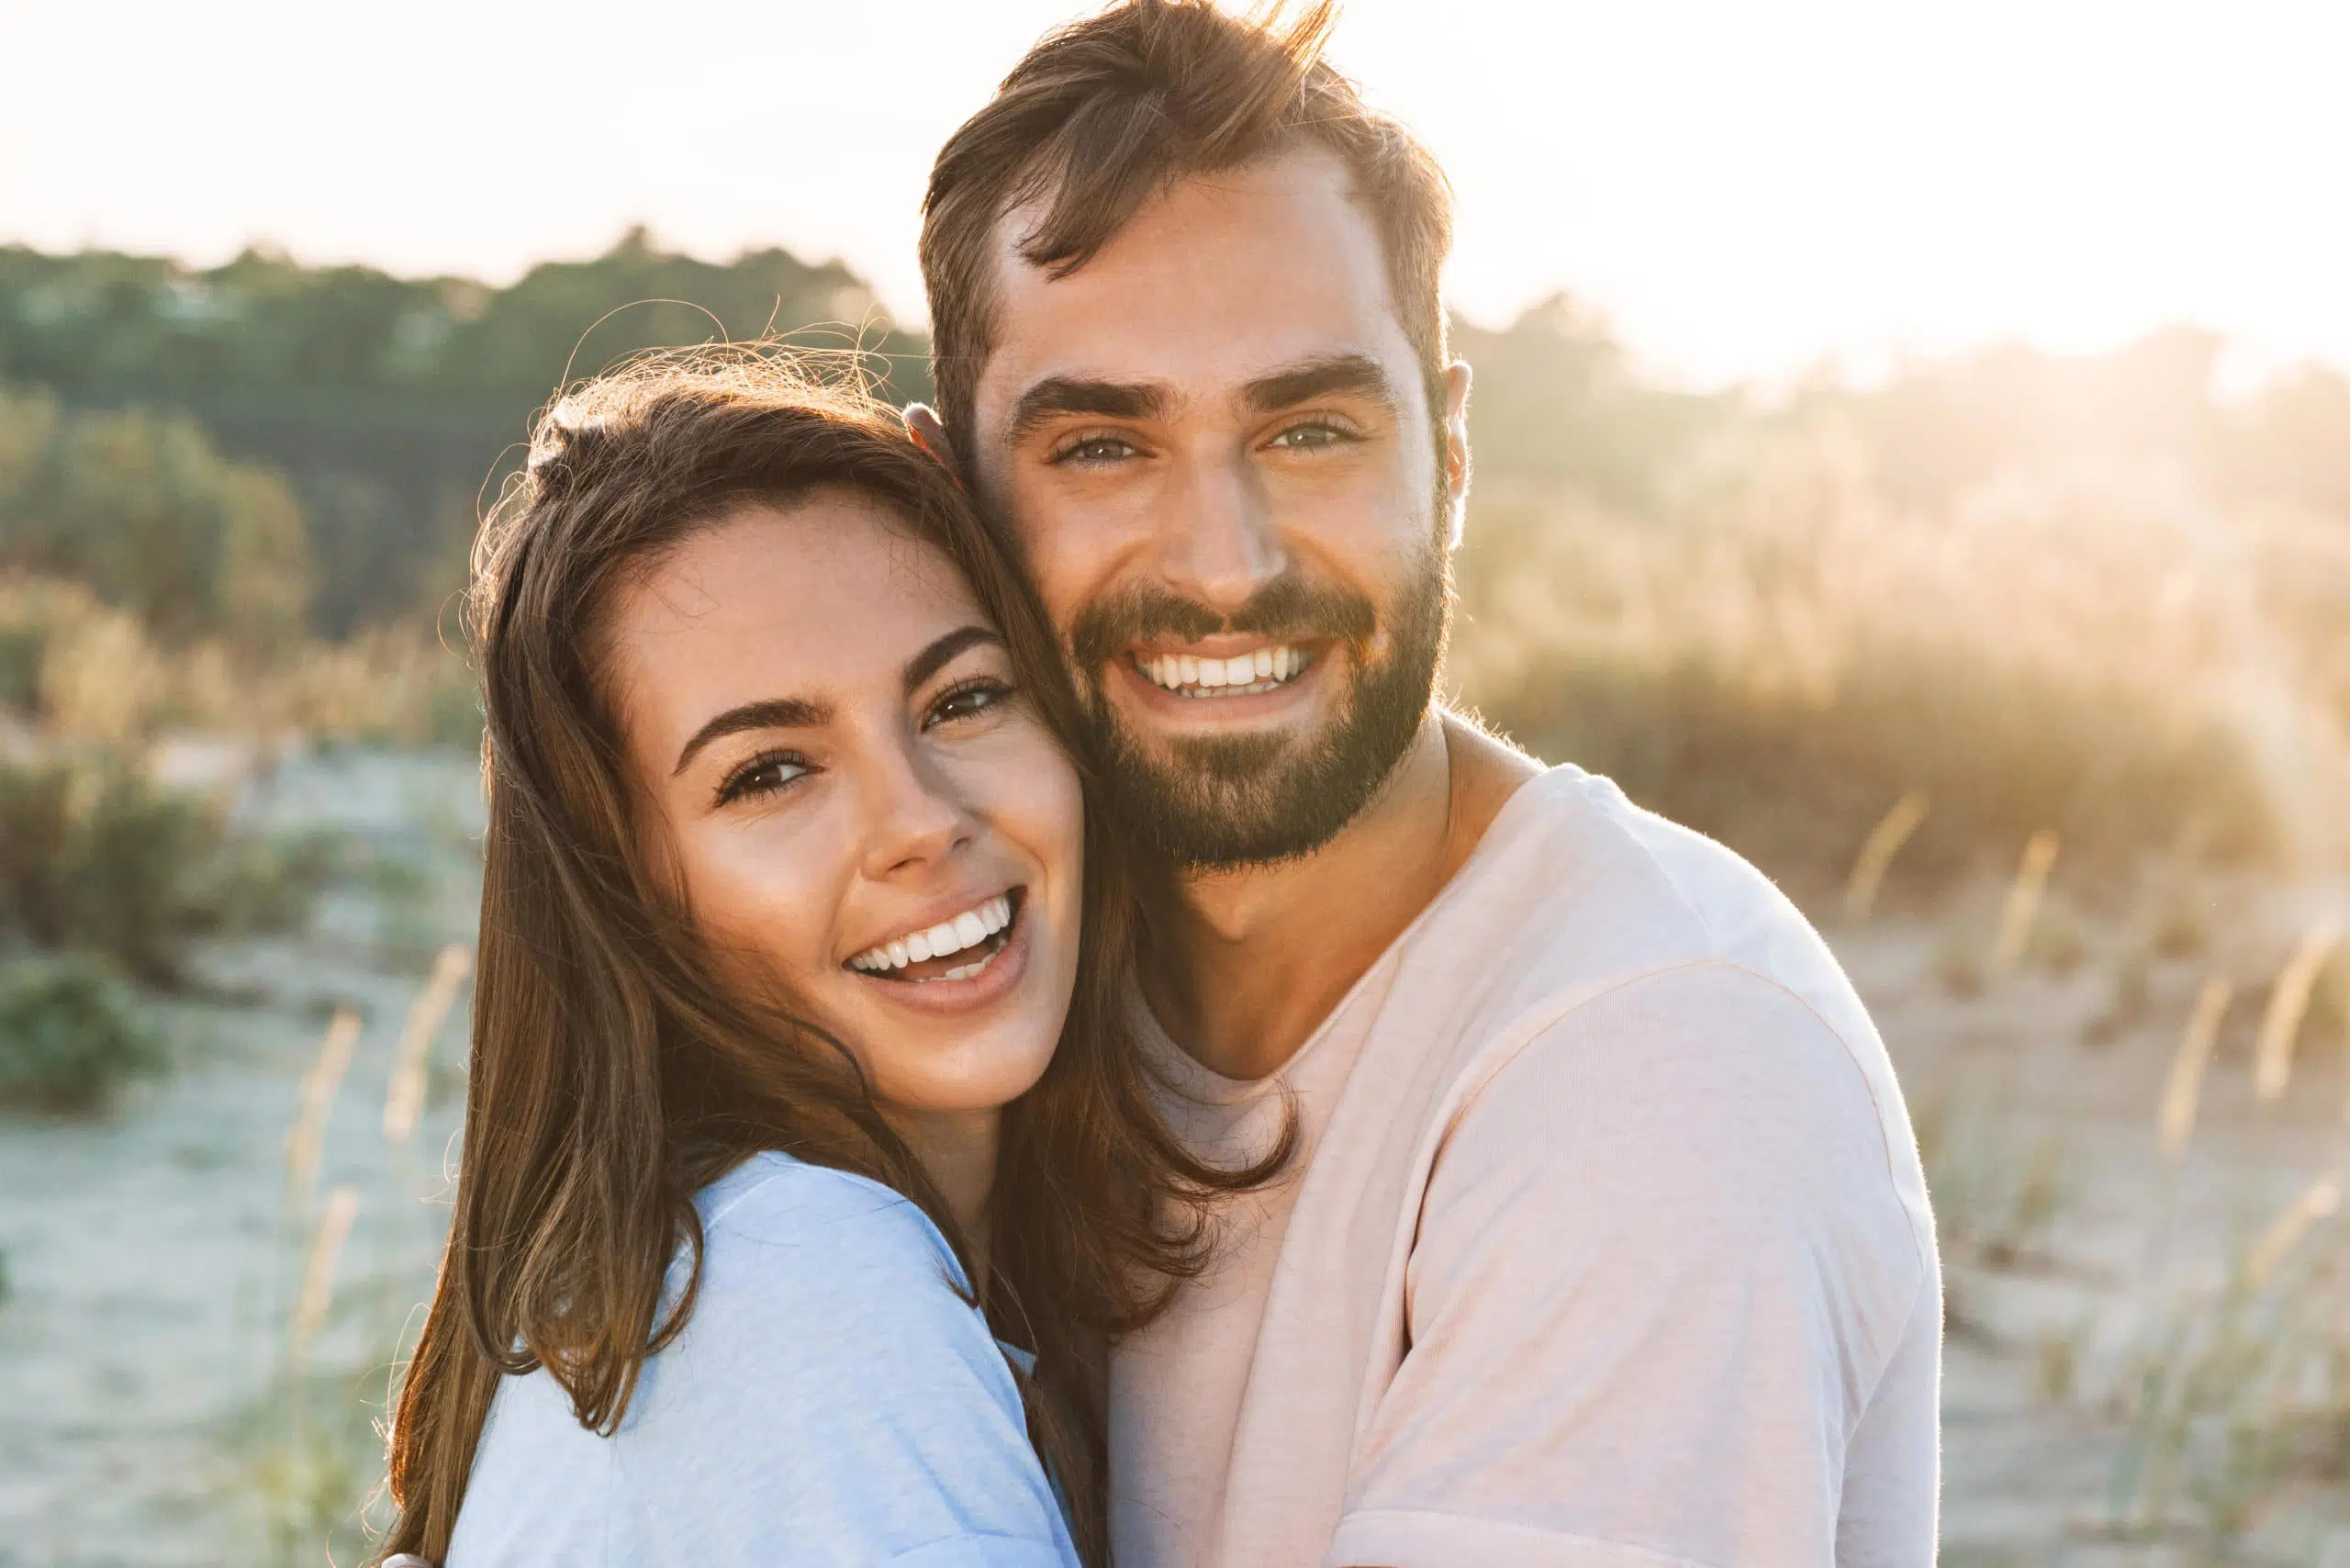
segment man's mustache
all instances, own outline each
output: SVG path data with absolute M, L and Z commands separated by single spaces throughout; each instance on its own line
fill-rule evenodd
M 1313 586 L 1292 575 L 1268 583 L 1238 609 L 1225 614 L 1153 584 L 1135 587 L 1090 605 L 1079 616 L 1070 632 L 1071 653 L 1079 668 L 1094 669 L 1138 644 L 1202 641 L 1216 635 L 1254 635 L 1279 642 L 1340 641 L 1368 642 L 1378 630 L 1376 608 L 1363 596 L 1342 589 Z

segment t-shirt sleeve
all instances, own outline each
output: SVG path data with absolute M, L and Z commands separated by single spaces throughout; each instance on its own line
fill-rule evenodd
M 695 1563 L 711 1568 L 892 1564 L 899 1568 L 1071 1568 L 1076 1559 L 1052 1490 L 1029 1439 L 1013 1376 L 979 1314 L 957 1293 L 950 1253 L 920 1210 L 886 1188 L 819 1167 L 790 1166 L 752 1190 L 711 1221 L 700 1295 L 678 1341 L 653 1361 L 614 1453 L 616 1518 L 613 1562 Z
M 1496 1562 L 1581 1568 L 1924 1568 L 1933 1561 L 1938 1284 L 1918 1204 L 1905 1201 L 1885 1120 L 1852 1053 L 1807 1006 L 1768 980 L 1727 964 L 1698 964 L 1634 982 L 1578 1007 L 1508 1060 L 1465 1107 L 1436 1159 L 1406 1274 L 1408 1350 L 1360 1439 L 1331 1568 L 1461 1568 Z M 1866 1520 L 1841 1531 L 1848 1455 L 1868 1442 Z

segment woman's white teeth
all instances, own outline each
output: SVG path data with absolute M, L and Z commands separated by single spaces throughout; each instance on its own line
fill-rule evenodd
M 1303 672 L 1308 663 L 1304 655 L 1292 646 L 1268 646 L 1228 658 L 1201 658 L 1191 655 L 1169 655 L 1136 658 L 1136 667 L 1154 683 L 1169 690 L 1192 696 L 1214 692 L 1220 696 L 1253 694 L 1272 689 Z
M 980 944 L 1007 927 L 1012 922 L 1012 902 L 1008 892 L 990 899 L 946 922 L 875 946 L 851 958 L 848 967 L 867 972 L 885 972 L 934 958 L 945 957 Z M 949 971 L 943 978 L 967 978 L 984 967 L 991 953 L 976 963 Z

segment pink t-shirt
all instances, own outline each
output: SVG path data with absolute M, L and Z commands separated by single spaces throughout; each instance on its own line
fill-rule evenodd
M 1558 767 L 1519 788 L 1458 875 L 1273 1079 L 1244 1083 L 1210 1074 L 1150 1028 L 1185 1136 L 1227 1156 L 1262 1148 L 1293 1103 L 1305 1138 L 1299 1170 L 1275 1189 L 1234 1204 L 1219 1263 L 1113 1360 L 1111 1464 L 1113 1545 L 1120 1568 L 1449 1568 L 1553 1564 L 1584 1568 L 1924 1568 L 1935 1556 L 1941 1300 L 1932 1225 L 1913 1137 L 1884 1046 L 1839 967 L 1804 919 L 1765 879 L 1725 848 L 1634 807 L 1606 780 Z

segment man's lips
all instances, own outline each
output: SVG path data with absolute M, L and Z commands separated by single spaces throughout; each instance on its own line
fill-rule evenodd
M 1213 699 L 1261 695 L 1280 690 L 1314 666 L 1326 644 L 1309 642 L 1276 642 L 1227 636 L 1177 647 L 1136 647 L 1125 656 L 1133 671 L 1156 688 L 1184 698 Z

